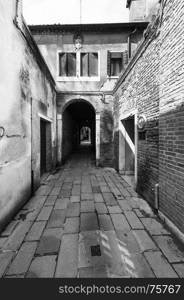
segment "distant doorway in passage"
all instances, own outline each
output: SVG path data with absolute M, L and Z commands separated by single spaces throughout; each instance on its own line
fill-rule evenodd
M 91 144 L 91 129 L 89 127 L 85 126 L 83 126 L 80 131 L 80 145 L 83 146 L 87 145 L 90 146 Z

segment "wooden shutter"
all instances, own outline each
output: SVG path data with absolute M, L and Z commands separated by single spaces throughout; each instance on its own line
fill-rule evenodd
M 88 74 L 90 77 L 97 76 L 98 76 L 98 53 L 89 53 L 89 69 Z
M 111 53 L 109 50 L 107 53 L 107 75 L 110 76 L 111 76 Z
M 67 75 L 70 77 L 75 77 L 76 75 L 76 54 L 74 53 L 67 53 Z
M 59 76 L 67 76 L 67 58 L 66 53 L 61 53 L 59 56 Z
M 81 76 L 88 76 L 88 53 L 81 53 Z

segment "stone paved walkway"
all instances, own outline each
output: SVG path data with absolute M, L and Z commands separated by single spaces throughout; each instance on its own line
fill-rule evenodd
M 101 168 L 96 168 L 87 156 L 82 158 L 76 156 L 55 173 L 47 176 L 33 198 L 26 204 L 2 233 L 0 239 L 0 276 L 5 278 L 26 277 L 107 277 L 184 277 L 184 249 L 182 245 L 178 245 L 168 230 L 161 223 L 153 213 L 151 209 L 113 169 Z

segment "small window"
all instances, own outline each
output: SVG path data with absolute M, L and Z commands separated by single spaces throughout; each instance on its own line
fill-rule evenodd
M 128 52 L 126 51 L 122 52 L 108 52 L 108 65 L 107 67 L 108 71 L 108 75 L 113 77 L 114 76 L 119 76 L 121 72 L 126 65 L 127 65 L 128 61 Z
M 81 76 L 84 77 L 94 77 L 98 76 L 98 53 L 81 53 Z
M 60 53 L 59 56 L 59 76 L 66 77 L 75 77 L 76 75 L 76 53 Z

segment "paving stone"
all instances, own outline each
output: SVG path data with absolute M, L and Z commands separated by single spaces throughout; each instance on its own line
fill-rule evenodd
M 7 241 L 8 237 L 0 237 L 0 250 L 2 248 L 6 241 Z
M 97 193 L 96 194 L 95 192 L 94 197 L 95 202 L 99 203 L 104 202 L 104 200 L 101 194 Z
M 133 211 L 124 211 L 124 213 L 131 227 L 131 228 L 136 229 L 144 229 L 144 227 L 140 220 L 139 219 Z
M 99 186 L 92 186 L 92 192 L 95 193 L 101 193 L 101 190 Z
M 153 271 L 158 278 L 174 278 L 178 277 L 174 270 L 173 270 L 171 266 L 164 257 L 160 251 L 157 251 L 153 252 L 145 252 L 144 254 Z
M 23 208 L 24 209 L 32 209 L 41 208 L 44 204 L 47 198 L 47 196 L 35 196 L 31 198 Z
M 132 232 L 135 237 L 136 240 L 139 245 L 141 252 L 153 250 L 158 250 L 157 246 L 156 245 L 145 230 L 133 230 Z
M 92 187 L 89 185 L 82 185 L 81 188 L 81 192 L 84 193 L 92 193 Z
M 117 205 L 117 202 L 114 197 L 112 193 L 103 193 L 103 197 L 106 204 L 106 205 L 110 206 Z
M 57 199 L 57 200 L 55 204 L 54 209 L 59 209 L 63 210 L 67 209 L 67 207 L 69 203 L 69 198 L 61 198 Z
M 28 272 L 26 276 L 28 278 L 53 278 L 54 276 L 55 269 L 56 265 L 56 256 L 53 255 L 51 256 L 36 257 L 32 262 Z
M 43 207 L 39 214 L 37 218 L 37 221 L 47 221 L 49 219 L 51 212 L 53 208 L 52 206 L 47 206 Z
M 65 234 L 67 235 L 63 235 L 62 241 L 59 254 L 58 259 L 56 270 L 55 277 L 60 278 L 73 278 L 77 277 L 78 259 L 78 234 Z
M 107 214 L 108 212 L 106 205 L 103 203 L 95 203 L 95 208 L 98 214 Z
M 80 193 L 81 189 L 80 185 L 74 185 L 72 189 L 72 195 L 76 196 L 80 196 Z
M 1 232 L 1 236 L 4 237 L 6 237 L 10 235 L 13 231 L 19 222 L 20 221 L 15 220 L 17 221 L 14 220 L 10 222 L 4 230 L 5 231 Z
M 132 207 L 130 206 L 128 201 L 126 200 L 118 200 L 118 202 L 123 211 L 128 211 L 132 210 Z
M 106 214 L 103 214 L 98 216 L 100 225 L 100 229 L 106 231 L 114 230 L 114 227 L 111 220 L 110 216 Z
M 105 264 L 108 276 L 109 277 L 115 277 L 113 278 L 120 277 L 129 277 L 126 268 L 124 257 L 119 246 L 119 242 L 116 235 L 115 231 L 99 231 L 99 240 L 102 254 L 102 258 L 100 263 L 99 264 L 99 265 L 103 265 Z
M 84 231 L 97 230 L 99 229 L 97 217 L 95 213 L 81 213 L 81 215 L 80 222 L 81 220 L 80 227 L 80 231 Z
M 134 211 L 139 218 L 141 218 L 145 217 L 141 211 L 140 209 L 134 209 Z
M 176 271 L 180 278 L 184 278 L 184 264 L 174 264 L 172 265 L 175 271 Z
M 55 187 L 51 190 L 50 195 L 53 196 L 58 196 L 60 194 L 61 188 L 62 187 Z
M 93 231 L 89 231 L 81 232 L 79 235 L 79 256 L 78 267 L 81 268 L 91 267 L 105 265 L 105 261 L 104 261 L 102 256 L 101 255 L 96 257 L 94 260 L 91 251 L 91 246 L 96 246 L 97 244 L 100 246 L 98 238 L 98 232 L 94 230 Z
M 94 195 L 91 193 L 82 193 L 81 196 L 81 200 L 83 201 L 90 200 L 94 200 Z
M 37 190 L 35 194 L 37 195 L 35 196 L 48 196 L 52 189 L 52 186 L 46 185 L 41 185 Z
M 120 214 L 111 214 L 111 218 L 113 223 L 116 230 L 130 230 L 130 226 L 127 221 L 124 215 Z
M 70 199 L 71 202 L 73 203 L 80 202 L 80 196 L 71 196 Z
M 154 236 L 154 239 L 170 263 L 184 262 L 184 250 L 182 251 L 177 247 L 176 243 L 171 237 L 167 236 Z
M 80 204 L 78 203 L 70 203 L 68 206 L 66 216 L 69 217 L 78 217 L 80 213 Z
M 71 191 L 69 190 L 61 190 L 60 195 L 59 193 L 58 198 L 69 198 L 71 195 Z
M 119 245 L 119 247 L 124 254 L 130 256 L 132 254 L 136 254 L 141 253 L 139 245 L 132 231 L 122 230 L 116 230 L 116 234 Z
M 29 222 L 25 221 L 26 222 L 20 222 L 12 233 L 7 240 L 3 246 L 3 249 L 6 250 L 18 250 L 24 239 L 32 224 L 33 223 Z
M 21 247 L 17 255 L 14 259 L 7 271 L 6 274 L 6 275 L 25 274 L 27 271 L 34 255 L 37 246 L 37 242 L 25 242 Z
M 141 220 L 145 227 L 150 233 L 152 235 L 159 235 L 168 234 L 166 235 L 170 234 L 169 231 L 166 230 L 161 223 L 160 223 L 156 220 L 152 218 L 141 218 Z
M 55 209 L 54 209 L 51 214 L 47 225 L 48 228 L 62 228 L 64 224 L 65 220 L 66 214 L 65 210 Z
M 27 241 L 37 241 L 39 240 L 46 225 L 46 221 L 38 221 L 40 222 L 35 222 L 32 226 L 25 239 Z
M 155 278 L 155 275 L 151 269 L 150 265 L 148 264 L 143 255 L 139 253 L 140 254 L 133 254 L 129 256 L 126 256 L 124 253 L 122 259 L 123 259 L 126 266 L 126 270 L 128 274 L 129 277 L 134 278 Z
M 2 277 L 6 270 L 8 266 L 12 260 L 15 255 L 15 252 L 9 251 L 7 252 L 3 252 L 5 253 L 0 252 L 0 277 Z
M 110 191 L 109 187 L 104 185 L 100 187 L 102 193 L 109 193 Z
M 106 278 L 107 276 L 107 272 L 105 267 L 88 267 L 86 268 L 79 268 L 78 273 L 78 277 L 81 278 Z
M 45 230 L 39 242 L 38 246 L 36 250 L 36 254 L 38 255 L 57 254 L 59 251 L 60 246 L 62 237 L 63 235 L 63 230 L 59 228 L 51 228 Z
M 79 217 L 74 217 L 70 218 L 67 218 L 65 223 L 64 232 L 67 233 L 78 233 L 79 231 Z
M 82 201 L 81 204 L 81 212 L 94 212 L 95 210 L 94 202 L 92 201 Z
M 15 220 L 22 221 L 35 221 L 41 210 L 41 207 L 37 207 L 33 208 L 27 209 L 26 210 L 24 209 L 19 211 L 19 213 L 15 216 Z
M 119 206 L 107 206 L 109 213 L 112 214 L 122 213 L 122 211 Z
M 45 206 L 53 206 L 55 204 L 57 197 L 58 196 L 48 196 L 45 202 Z

